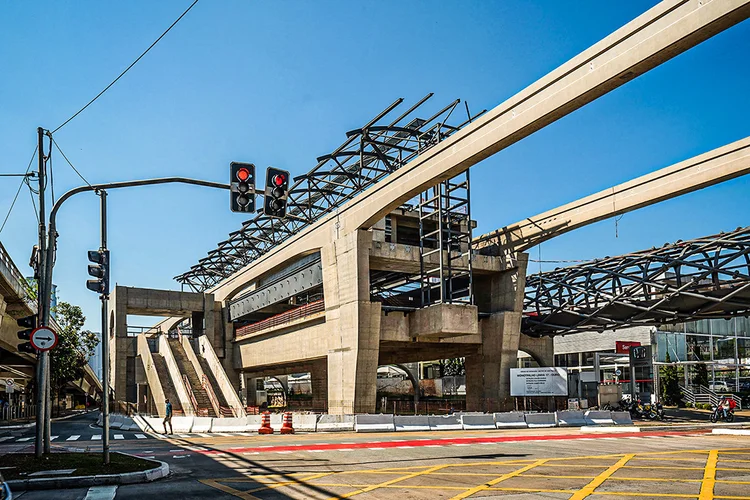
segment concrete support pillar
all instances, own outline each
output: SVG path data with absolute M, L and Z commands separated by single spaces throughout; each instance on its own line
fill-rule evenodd
M 327 365 L 327 361 L 317 363 L 311 371 L 312 410 L 328 412 L 328 386 Z
M 124 287 L 115 287 L 110 296 L 109 307 L 110 313 L 109 324 L 110 332 L 102 332 L 102 335 L 110 334 L 110 382 L 111 388 L 114 392 L 115 399 L 125 401 L 127 393 L 127 359 L 128 348 L 127 325 L 127 299 L 128 289 Z
M 516 367 L 520 338 L 526 272 L 528 255 L 519 253 L 516 257 L 517 267 L 491 276 L 476 279 L 476 300 L 480 311 L 490 311 L 491 317 L 480 320 L 480 330 L 482 337 L 482 345 L 477 355 L 466 356 L 467 398 L 467 411 L 493 411 L 513 409 L 513 399 L 510 395 L 510 369 Z
M 328 396 L 328 412 L 334 414 L 341 414 L 374 412 L 376 404 L 376 382 L 379 352 L 380 322 L 381 310 L 380 303 L 370 302 L 369 261 L 369 250 L 372 240 L 372 233 L 361 230 L 339 237 L 321 250 L 326 311 L 326 322 L 330 327 L 331 335 L 327 360 Z
M 510 410 L 513 406 L 513 400 L 510 394 L 510 369 L 516 365 L 520 334 L 521 313 L 507 311 L 492 314 L 491 317 L 480 320 L 480 328 L 482 335 L 482 345 L 478 354 L 466 357 L 467 410 L 472 411 L 491 411 Z

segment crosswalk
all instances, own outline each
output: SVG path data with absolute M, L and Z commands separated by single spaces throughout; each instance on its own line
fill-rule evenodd
M 50 436 L 50 441 L 80 442 L 87 441 L 102 441 L 102 434 L 82 435 L 76 434 L 65 437 L 61 437 L 56 435 Z M 147 435 L 143 433 L 138 433 L 134 434 L 112 434 L 112 440 L 132 440 L 155 439 L 165 439 L 166 436 Z M 35 441 L 35 436 L 25 436 L 21 437 L 17 436 L 2 436 L 0 439 L 0 444 L 23 443 L 30 443 Z

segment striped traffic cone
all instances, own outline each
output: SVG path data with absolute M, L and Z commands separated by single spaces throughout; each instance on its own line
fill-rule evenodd
M 270 413 L 265 411 L 262 415 L 262 419 L 261 426 L 258 431 L 259 434 L 273 434 L 273 430 L 270 424 Z
M 285 412 L 283 416 L 283 424 L 280 430 L 280 434 L 294 434 L 294 430 L 292 422 L 292 412 Z

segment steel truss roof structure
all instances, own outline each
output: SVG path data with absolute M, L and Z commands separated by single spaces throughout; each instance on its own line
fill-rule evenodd
M 347 140 L 331 153 L 317 158 L 317 165 L 306 174 L 295 178 L 290 190 L 286 220 L 271 218 L 259 213 L 252 219 L 243 223 L 241 229 L 230 234 L 228 239 L 219 243 L 217 248 L 211 251 L 187 272 L 175 277 L 177 281 L 196 291 L 203 291 L 216 285 L 301 230 L 342 205 L 415 158 L 418 154 L 448 137 L 487 111 L 471 116 L 466 105 L 467 119 L 454 125 L 448 123 L 461 99 L 455 100 L 427 118 L 416 117 L 415 112 L 434 94 L 430 93 L 397 116 L 394 112 L 405 101 L 401 97 L 360 128 L 346 133 Z
M 529 276 L 526 285 L 522 331 L 533 336 L 554 335 L 586 331 L 599 331 L 638 325 L 670 324 L 703 319 L 750 315 L 750 226 L 730 232 L 667 245 L 662 247 L 595 261 Z

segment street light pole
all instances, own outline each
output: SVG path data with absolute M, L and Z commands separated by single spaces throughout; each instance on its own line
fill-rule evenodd
M 105 291 L 101 296 L 101 318 L 102 352 L 102 365 L 103 407 L 102 411 L 103 419 L 103 461 L 105 465 L 110 464 L 109 447 L 109 432 L 110 428 L 109 413 L 109 344 L 108 321 L 108 308 L 109 284 L 107 281 Z M 103 188 L 99 193 L 101 201 L 101 241 L 100 250 L 107 250 L 107 193 Z M 107 260 L 106 265 L 109 270 L 110 263 Z

